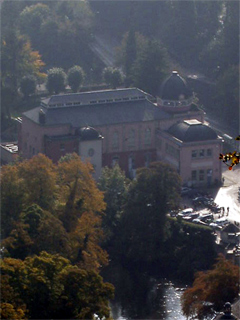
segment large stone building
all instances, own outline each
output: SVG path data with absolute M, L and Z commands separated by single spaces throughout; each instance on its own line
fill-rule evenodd
M 43 101 L 39 107 L 23 113 L 22 118 L 22 123 L 19 136 L 19 150 L 25 158 L 29 158 L 38 153 L 44 153 L 55 162 L 66 153 L 77 152 L 84 159 L 88 158 L 93 163 L 97 179 L 103 166 L 112 166 L 117 162 L 129 177 L 134 177 L 137 167 L 148 166 L 150 162 L 160 160 L 170 163 L 180 174 L 184 185 L 203 185 L 215 183 L 221 181 L 221 162 L 217 160 L 222 148 L 222 141 L 213 130 L 204 124 L 204 113 L 194 103 L 194 95 L 189 89 L 185 81 L 175 70 L 170 77 L 164 82 L 157 97 L 157 102 L 153 103 L 153 97 L 137 88 L 132 88 L 57 95 Z

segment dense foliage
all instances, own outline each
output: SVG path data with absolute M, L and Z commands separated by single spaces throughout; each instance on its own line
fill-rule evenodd
M 113 286 L 105 283 L 99 275 L 100 268 L 108 263 L 108 256 L 106 251 L 102 249 L 101 244 L 104 238 L 102 227 L 102 217 L 105 206 L 102 192 L 98 190 L 96 184 L 91 175 L 92 169 L 90 163 L 83 163 L 78 155 L 74 154 L 61 160 L 58 165 L 54 165 L 50 159 L 40 154 L 28 160 L 11 165 L 3 166 L 1 174 L 2 206 L 2 229 L 3 239 L 2 244 L 4 257 L 2 261 L 2 305 L 2 318 L 27 318 L 92 319 L 95 312 L 101 318 L 109 316 L 108 300 L 113 296 Z
M 71 88 L 73 92 L 77 92 L 79 88 L 82 84 L 85 76 L 83 69 L 79 66 L 74 66 L 68 70 L 67 78 L 68 82 L 68 84 Z
M 195 315 L 199 319 L 203 319 L 207 317 L 211 310 L 206 309 L 206 305 L 203 303 L 204 301 L 212 303 L 215 310 L 221 310 L 221 309 L 226 301 L 232 302 L 234 299 L 238 297 L 239 283 L 239 266 L 234 265 L 229 261 L 225 259 L 222 255 L 219 255 L 217 262 L 212 269 L 205 272 L 200 272 L 196 274 L 195 280 L 192 287 L 188 288 L 184 293 L 182 297 L 182 306 L 184 314 L 191 319 L 195 319 Z

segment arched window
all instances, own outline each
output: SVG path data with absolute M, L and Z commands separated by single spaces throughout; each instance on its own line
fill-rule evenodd
M 118 149 L 119 147 L 119 134 L 116 130 L 113 134 L 112 141 L 112 148 L 114 149 Z
M 130 147 L 134 147 L 135 145 L 135 130 L 133 129 L 131 129 L 128 136 L 128 146 Z
M 152 129 L 148 128 L 145 130 L 144 141 L 144 145 L 151 145 L 151 130 Z

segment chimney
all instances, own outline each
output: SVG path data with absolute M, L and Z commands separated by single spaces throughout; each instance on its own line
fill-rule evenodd
M 44 111 L 42 110 L 44 109 L 40 109 L 39 114 L 39 123 L 43 125 L 45 124 L 46 120 L 46 115 Z

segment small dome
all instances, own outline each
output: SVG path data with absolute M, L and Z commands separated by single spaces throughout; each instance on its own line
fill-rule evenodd
M 184 120 L 183 122 L 177 123 L 171 126 L 167 131 L 170 134 L 175 137 L 184 142 L 202 141 L 209 140 L 213 140 L 217 139 L 217 135 L 215 131 L 199 121 L 194 119 L 195 120 Z
M 76 134 L 80 136 L 81 138 L 81 140 L 96 140 L 101 138 L 101 136 L 97 131 L 97 130 L 93 128 L 88 126 L 89 127 L 84 127 L 76 130 Z
M 189 98 L 193 95 L 186 82 L 178 73 L 177 71 L 173 71 L 170 77 L 167 78 L 163 83 L 161 87 L 159 97 L 164 100 L 185 100 Z

